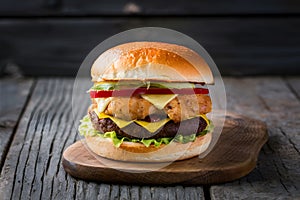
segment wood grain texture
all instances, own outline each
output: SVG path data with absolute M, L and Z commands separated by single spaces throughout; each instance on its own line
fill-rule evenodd
M 65 144 L 72 143 L 75 139 L 75 135 L 68 135 L 72 127 L 71 108 L 69 105 L 70 97 L 72 90 L 72 81 L 46 80 L 37 81 L 37 85 L 33 93 L 30 101 L 21 120 L 14 139 L 7 156 L 1 176 L 0 189 L 0 196 L 4 199 L 15 199 L 19 198 L 32 199 L 47 199 L 51 197 L 62 198 L 73 194 L 74 187 L 67 187 L 69 179 L 65 174 L 60 171 L 60 155 Z M 69 182 L 75 182 L 71 178 Z
M 75 18 L 61 19 L 4 19 L 0 21 L 0 46 L 2 46 L 0 53 L 3 56 L 2 61 L 15 63 L 19 66 L 23 74 L 37 76 L 41 75 L 45 76 L 54 75 L 75 75 L 80 65 L 88 53 L 98 44 L 109 37 L 115 34 L 128 29 L 146 26 L 155 26 L 169 28 L 182 32 L 190 36 L 200 43 L 210 54 L 218 66 L 223 75 L 293 75 L 300 74 L 299 66 L 300 62 L 299 52 L 300 40 L 300 17 L 286 18 L 282 17 L 272 18 L 257 17 L 253 18 L 228 18 L 216 17 L 212 18 L 190 17 L 176 17 L 178 18 L 166 17 L 162 18 L 158 17 L 141 18 L 137 17 L 134 18 L 108 17 L 106 18 L 89 18 L 79 19 Z
M 238 113 L 250 116 L 265 121 L 268 127 L 269 139 L 267 143 L 263 148 L 260 154 L 258 163 L 256 169 L 251 172 L 248 176 L 238 181 L 221 185 L 210 187 L 211 199 L 244 199 L 248 198 L 267 199 L 296 199 L 300 198 L 299 188 L 300 180 L 300 170 L 299 165 L 300 155 L 299 150 L 300 132 L 299 128 L 300 110 L 300 103 L 296 96 L 283 79 L 279 78 L 264 77 L 262 78 L 225 79 L 226 88 L 228 100 L 228 109 Z
M 33 80 L 31 79 L 22 80 L 18 79 L 15 80 L 11 79 L 0 79 L 0 99 L 1 97 L 0 106 L 0 171 L 1 171 L 6 154 L 8 150 L 10 141 L 11 141 L 17 124 L 23 109 L 26 104 L 26 102 L 29 97 L 30 92 L 33 85 Z
M 187 2 L 183 0 L 178 0 L 174 1 L 168 0 L 162 1 L 156 0 L 150 1 L 131 1 L 113 0 L 115 1 L 103 0 L 99 1 L 93 0 L 88 3 L 82 0 L 34 0 L 22 1 L 13 0 L 2 2 L 0 9 L 1 16 L 49 16 L 70 15 L 74 16 L 101 15 L 113 15 L 124 16 L 134 14 L 149 16 L 158 15 L 208 15 L 241 14 L 290 14 L 299 13 L 299 1 L 293 0 L 286 1 L 276 0 L 267 0 L 239 1 L 231 0 L 226 2 L 217 0 L 209 1 L 191 1 Z
M 300 79 L 296 77 L 287 77 L 289 78 L 285 78 L 286 83 L 290 90 L 299 101 L 300 101 Z
M 203 160 L 196 157 L 187 160 L 174 162 L 163 168 L 151 171 L 160 165 L 159 164 L 135 163 L 113 161 L 109 161 L 105 159 L 98 160 L 87 148 L 83 143 L 83 141 L 79 141 L 67 148 L 63 155 L 63 164 L 66 171 L 73 176 L 81 179 L 102 182 L 137 184 L 146 184 L 161 185 L 176 184 L 185 185 L 208 184 L 213 184 L 226 182 L 234 180 L 246 175 L 255 167 L 259 151 L 268 138 L 265 125 L 259 121 L 241 116 L 231 114 L 227 116 L 224 128 L 218 142 L 213 150 Z M 106 162 L 109 162 L 109 166 L 107 166 Z
M 89 103 L 89 96 L 80 90 L 86 91 L 91 84 L 89 80 L 79 84 L 80 93 L 74 93 L 78 99 L 82 99 L 80 106 L 76 106 L 72 109 L 71 103 L 72 95 L 73 79 L 56 79 L 39 79 L 24 113 L 21 119 L 13 141 L 10 148 L 1 173 L 0 182 L 0 194 L 1 200 L 14 199 L 110 199 L 154 199 L 163 196 L 167 199 L 180 199 L 184 197 L 191 199 L 204 199 L 202 187 L 143 187 L 127 185 L 119 185 L 97 184 L 83 181 L 79 181 L 66 174 L 61 164 L 61 157 L 64 149 L 72 144 L 79 139 L 74 124 L 72 113 L 78 114 L 75 117 L 76 121 L 85 114 Z
M 14 139 L 10 148 L 1 173 L 0 182 L 0 198 L 5 199 L 18 199 L 22 195 L 23 199 L 83 199 L 88 198 L 97 199 L 117 199 L 129 197 L 139 199 L 150 199 L 161 195 L 169 199 L 204 199 L 204 189 L 200 187 L 189 187 L 177 186 L 167 187 L 147 186 L 99 184 L 77 180 L 67 175 L 60 163 L 62 153 L 65 149 L 79 138 L 75 135 L 76 129 L 73 125 L 70 102 L 71 98 L 73 79 L 39 79 L 37 83 L 23 116 L 19 123 Z M 230 111 L 265 121 L 268 127 L 269 139 L 259 155 L 257 166 L 250 174 L 240 180 L 225 184 L 206 187 L 206 191 L 211 191 L 205 195 L 214 199 L 269 199 L 299 199 L 299 188 L 300 182 L 299 173 L 299 112 L 299 101 L 287 82 L 296 90 L 299 86 L 300 77 L 289 78 L 271 77 L 263 77 L 259 78 L 249 77 L 247 78 L 224 78 L 227 91 L 228 107 Z M 84 102 L 75 112 L 80 117 L 86 113 Z M 77 97 L 85 99 L 89 96 L 85 93 L 78 93 Z M 82 84 L 83 89 L 89 84 Z

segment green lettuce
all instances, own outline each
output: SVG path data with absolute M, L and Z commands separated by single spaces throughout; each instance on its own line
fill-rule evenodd
M 81 123 L 79 126 L 79 131 L 80 135 L 87 136 L 95 136 L 103 138 L 110 138 L 112 141 L 115 147 L 120 147 L 120 146 L 124 141 L 141 143 L 147 147 L 149 147 L 152 143 L 155 147 L 159 147 L 162 144 L 168 144 L 173 141 L 175 142 L 182 143 L 186 143 L 195 141 L 196 137 L 205 135 L 206 134 L 212 131 L 214 126 L 213 125 L 210 120 L 209 125 L 201 132 L 197 134 L 193 134 L 185 136 L 186 135 L 176 135 L 174 138 L 170 137 L 161 138 L 155 139 L 132 139 L 125 137 L 121 137 L 117 136 L 116 132 L 114 131 L 103 133 L 94 129 L 88 115 L 87 115 L 83 117 L 84 118 L 80 121 Z
M 148 82 L 150 81 L 145 82 L 127 81 L 112 82 L 106 81 L 108 82 L 99 83 L 92 86 L 90 90 L 115 90 L 127 88 L 145 87 L 147 88 L 151 87 L 158 88 L 175 88 L 179 89 L 186 88 L 194 88 L 199 86 L 199 84 L 187 83 L 178 83 L 158 82 Z

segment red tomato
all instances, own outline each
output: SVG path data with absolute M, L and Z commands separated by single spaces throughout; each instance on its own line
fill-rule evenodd
M 138 88 L 136 89 L 132 89 L 112 90 L 101 90 L 95 91 L 97 90 L 90 91 L 90 97 L 93 98 L 100 98 L 117 97 L 128 97 L 136 95 L 147 94 L 207 94 L 209 93 L 208 89 L 200 88 L 190 88 L 178 89 L 158 88 Z

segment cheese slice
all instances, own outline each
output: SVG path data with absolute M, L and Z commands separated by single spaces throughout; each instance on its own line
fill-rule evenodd
M 144 94 L 140 96 L 143 96 L 141 97 L 153 104 L 156 108 L 161 109 L 162 109 L 172 100 L 178 95 L 176 94 L 165 94 L 161 95 L 157 94 Z
M 104 112 L 104 111 L 110 102 L 111 102 L 112 98 L 113 97 L 108 97 L 110 98 L 94 98 L 95 102 L 96 100 L 97 106 L 97 112 L 100 113 Z
M 128 121 L 119 119 L 111 116 L 104 113 L 98 113 L 96 112 L 99 118 L 107 118 L 111 119 L 114 123 L 116 123 L 118 127 L 123 128 L 134 122 L 138 124 L 150 132 L 153 133 L 159 129 L 161 127 L 167 123 L 167 122 L 171 120 L 168 118 L 161 120 L 157 122 L 149 122 L 138 120 L 134 120 Z
M 149 122 L 137 120 L 135 120 L 135 122 L 150 132 L 153 133 L 158 130 L 158 129 L 164 125 L 171 120 L 169 119 L 171 118 L 166 118 L 157 122 L 151 122 L 151 123 Z
M 103 118 L 107 118 L 111 119 L 114 123 L 116 123 L 118 127 L 123 128 L 134 122 L 138 124 L 147 130 L 152 133 L 156 132 L 156 131 L 172 119 L 167 118 L 159 121 L 157 122 L 149 122 L 138 120 L 134 120 L 128 121 L 116 118 L 111 116 L 104 113 L 98 113 L 97 110 L 94 110 L 97 114 L 100 119 Z M 209 125 L 209 121 L 206 116 L 207 115 L 199 115 L 196 117 L 200 117 L 202 118 L 206 121 L 207 125 Z
M 97 113 L 98 117 L 101 119 L 105 118 L 109 118 L 110 119 L 118 125 L 118 127 L 123 128 L 132 123 L 134 121 L 128 121 L 113 117 L 109 115 L 107 115 L 104 113 Z

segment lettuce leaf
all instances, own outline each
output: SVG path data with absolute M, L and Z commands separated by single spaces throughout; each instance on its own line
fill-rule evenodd
M 130 81 L 117 81 L 119 82 L 113 81 L 108 81 L 104 82 L 98 83 L 92 86 L 90 90 L 114 90 L 128 88 L 144 87 L 149 88 L 149 87 L 160 88 L 175 88 L 179 89 L 186 88 L 192 88 L 199 87 L 199 85 L 200 84 L 186 83 L 181 83 L 157 82 L 152 82 L 146 81 L 148 82 Z M 200 85 L 202 88 L 203 86 Z
M 87 136 L 95 136 L 103 138 L 110 138 L 112 141 L 115 147 L 120 147 L 120 146 L 124 141 L 141 143 L 147 147 L 148 147 L 153 144 L 155 147 L 159 147 L 162 144 L 168 144 L 173 141 L 176 142 L 185 144 L 186 143 L 195 141 L 196 137 L 199 137 L 204 135 L 212 131 L 214 127 L 211 121 L 208 122 L 210 122 L 208 126 L 201 132 L 197 134 L 193 134 L 185 136 L 186 135 L 176 135 L 174 138 L 170 137 L 161 138 L 155 139 L 132 139 L 125 137 L 121 137 L 117 136 L 116 132 L 114 131 L 103 133 L 94 129 L 88 115 L 87 115 L 83 117 L 84 118 L 80 121 L 81 123 L 79 126 L 79 131 L 80 135 Z
M 115 89 L 115 85 L 108 83 L 106 84 L 99 84 L 92 86 L 90 90 L 111 90 Z

